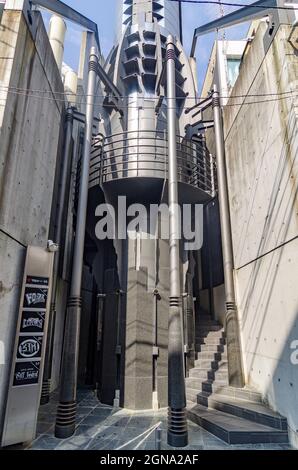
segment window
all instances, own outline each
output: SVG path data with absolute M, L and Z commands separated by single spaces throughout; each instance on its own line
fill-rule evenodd
M 241 58 L 227 58 L 227 65 L 228 79 L 228 83 L 231 88 L 234 85 L 239 74 L 239 70 L 241 61 Z

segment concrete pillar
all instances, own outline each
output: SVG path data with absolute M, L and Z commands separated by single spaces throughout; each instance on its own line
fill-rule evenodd
M 63 59 L 64 51 L 64 43 L 66 31 L 67 27 L 65 21 L 59 16 L 53 15 L 50 20 L 49 31 L 49 39 L 53 52 L 58 68 L 61 72 Z

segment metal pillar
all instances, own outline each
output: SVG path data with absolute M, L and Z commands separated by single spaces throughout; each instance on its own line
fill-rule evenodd
M 226 331 L 228 359 L 229 385 L 236 387 L 244 387 L 244 382 L 241 352 L 240 337 L 238 319 L 236 301 L 235 297 L 233 252 L 231 226 L 228 193 L 224 142 L 223 125 L 219 94 L 215 84 L 212 103 L 214 118 L 214 124 L 216 147 L 217 173 L 221 231 L 224 274 L 226 302 Z
M 76 225 L 70 292 L 67 306 L 65 330 L 63 355 L 62 360 L 60 387 L 60 401 L 57 412 L 55 432 L 56 437 L 63 438 L 69 437 L 75 432 L 76 409 L 76 395 L 78 360 L 81 305 L 81 289 L 85 233 L 89 178 L 90 155 L 92 139 L 92 132 L 94 112 L 94 98 L 97 74 L 98 58 L 96 52 L 96 48 L 92 47 L 90 52 L 87 99 L 86 114 L 86 120 L 83 155 L 82 161 Z
M 61 182 L 56 220 L 55 241 L 61 247 L 62 234 L 63 218 L 67 189 L 67 181 L 69 168 L 72 160 L 70 153 L 73 129 L 73 107 L 68 107 L 66 114 L 66 125 L 64 149 L 63 156 L 62 171 L 60 181 Z M 53 338 L 55 325 L 57 286 L 57 281 L 60 255 L 59 257 L 59 252 L 55 254 L 53 272 L 53 278 L 52 297 L 49 320 L 47 340 L 45 360 L 42 389 L 41 400 L 40 404 L 43 405 L 49 402 L 50 389 L 51 383 L 52 362 L 53 346 Z
M 167 87 L 168 109 L 167 113 L 168 125 L 168 190 L 170 227 L 169 228 L 170 262 L 170 294 L 169 317 L 168 340 L 168 400 L 169 404 L 168 419 L 168 444 L 175 447 L 185 447 L 188 443 L 188 437 L 186 413 L 186 402 L 184 368 L 183 340 L 182 331 L 182 316 L 180 282 L 179 228 L 178 199 L 177 168 L 176 129 L 176 88 L 175 65 L 175 45 L 173 37 L 169 35 L 167 41 L 167 49 L 166 53 L 167 67 Z

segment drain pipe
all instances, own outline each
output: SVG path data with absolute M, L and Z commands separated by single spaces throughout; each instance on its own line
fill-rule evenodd
M 234 387 L 244 387 L 244 382 L 239 327 L 234 282 L 234 269 L 232 239 L 231 225 L 228 194 L 228 189 L 226 167 L 224 141 L 223 125 L 220 102 L 219 93 L 215 84 L 213 90 L 214 90 L 212 103 L 214 118 L 214 126 L 216 146 L 217 175 L 218 185 L 218 192 L 222 241 L 222 246 L 224 273 L 226 304 L 226 332 L 227 344 L 228 362 L 229 384 Z
M 78 362 L 80 321 L 81 309 L 81 290 L 83 263 L 85 233 L 88 193 L 90 158 L 94 110 L 94 99 L 96 83 L 98 62 L 97 51 L 95 47 L 92 47 L 90 52 L 88 82 L 86 114 L 86 121 L 79 193 L 76 224 L 70 291 L 67 305 L 65 330 L 60 383 L 60 402 L 58 406 L 57 413 L 55 431 L 55 436 L 59 438 L 68 438 L 75 432 L 76 412 L 76 397 Z
M 167 106 L 168 134 L 168 180 L 169 226 L 170 266 L 170 293 L 169 316 L 168 341 L 168 402 L 169 406 L 168 415 L 168 445 L 175 447 L 185 447 L 188 443 L 188 435 L 186 413 L 186 402 L 184 368 L 184 360 L 182 330 L 182 316 L 180 283 L 179 226 L 177 167 L 176 126 L 176 90 L 175 57 L 176 59 L 174 39 L 170 34 L 167 39 L 166 55 L 167 67 L 167 94 L 168 102 Z
M 53 276 L 52 299 L 50 311 L 45 359 L 41 398 L 40 404 L 43 405 L 49 402 L 51 381 L 53 346 L 56 311 L 57 287 L 58 270 L 59 266 L 60 252 L 57 252 L 54 258 Z M 61 177 L 61 184 L 56 219 L 56 223 L 55 240 L 59 247 L 61 247 L 62 236 L 63 216 L 67 191 L 67 182 L 69 167 L 72 160 L 72 156 L 70 153 L 73 129 L 73 108 L 69 106 L 66 112 L 66 128 L 62 170 Z

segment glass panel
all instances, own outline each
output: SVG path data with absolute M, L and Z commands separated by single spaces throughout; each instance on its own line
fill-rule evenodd
M 4 5 L 5 1 L 0 0 L 0 22 L 1 20 L 2 14 L 4 9 Z
M 239 74 L 239 69 L 241 61 L 241 58 L 228 58 L 227 60 L 228 80 L 230 86 L 232 86 L 234 85 Z

